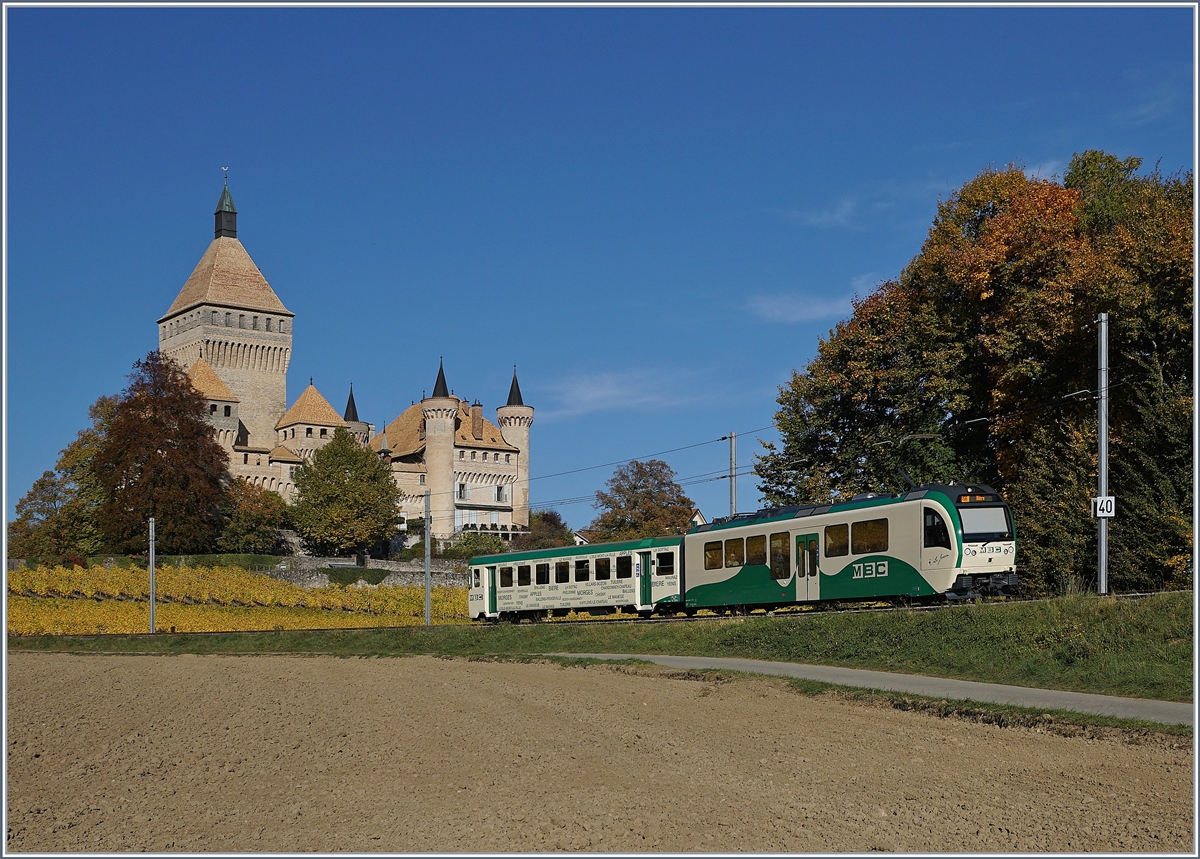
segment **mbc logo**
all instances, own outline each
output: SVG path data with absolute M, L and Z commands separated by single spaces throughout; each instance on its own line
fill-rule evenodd
M 853 566 L 853 579 L 871 578 L 888 576 L 888 561 L 878 561 L 855 564 Z

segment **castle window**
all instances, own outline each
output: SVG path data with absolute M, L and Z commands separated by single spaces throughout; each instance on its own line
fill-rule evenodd
M 251 325 L 252 330 L 258 330 L 258 316 L 252 316 Z
M 505 463 L 507 464 L 511 462 L 511 454 L 505 454 Z
M 465 451 L 460 450 L 459 453 L 459 459 L 464 461 L 465 457 Z
M 214 310 L 211 313 L 212 325 L 219 325 L 219 316 L 218 311 Z
M 232 315 L 229 311 L 225 315 L 225 327 L 231 327 L 232 323 Z
M 463 500 L 470 500 L 470 488 L 468 484 L 460 483 L 458 486 L 458 499 Z
M 493 456 L 493 461 L 498 463 L 500 457 L 499 453 L 495 453 Z
M 244 453 L 243 456 L 243 464 L 248 464 L 248 453 Z
M 499 516 L 497 512 L 491 512 L 491 523 L 494 527 L 498 524 Z
M 210 414 L 215 414 L 217 410 L 217 406 L 214 402 L 214 404 L 210 404 Z
M 468 516 L 468 522 L 473 526 L 478 524 L 478 515 L 477 511 L 469 511 Z
M 471 454 L 471 461 L 475 461 L 477 457 L 477 455 L 476 451 L 472 451 Z
M 238 325 L 239 329 L 245 329 L 245 314 L 239 314 L 238 321 Z
M 500 485 L 495 488 L 495 502 L 507 502 L 507 497 L 506 486 Z
M 426 481 L 426 475 L 424 474 L 420 474 L 419 477 L 419 484 L 421 485 L 425 485 Z
M 272 330 L 272 321 L 269 317 L 265 321 L 265 330 L 269 332 Z
M 231 406 L 227 405 L 224 408 L 224 417 L 231 417 Z
M 313 428 L 311 427 L 307 427 L 306 430 L 306 437 L 312 437 L 313 433 Z
M 325 428 L 321 428 L 320 431 L 320 437 L 326 437 L 327 435 L 327 429 Z

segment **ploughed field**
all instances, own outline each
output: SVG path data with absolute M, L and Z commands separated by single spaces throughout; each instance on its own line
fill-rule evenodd
M 1035 729 L 987 725 L 794 692 L 782 680 L 754 679 L 717 682 L 708 677 L 618 666 L 589 668 L 425 657 L 339 658 L 324 656 L 112 656 L 8 651 L 8 849 L 14 851 L 540 851 L 566 849 L 597 851 L 1191 851 L 1194 841 L 1191 738 L 1088 728 L 1073 737 Z

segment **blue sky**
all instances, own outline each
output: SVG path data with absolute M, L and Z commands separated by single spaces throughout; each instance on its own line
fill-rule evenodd
M 482 401 L 493 420 L 516 364 L 525 401 L 536 408 L 531 463 L 533 506 L 593 495 L 613 469 L 576 470 L 695 444 L 664 457 L 709 518 L 729 512 L 728 481 L 702 481 L 728 468 L 727 442 L 704 444 L 735 430 L 743 470 L 771 429 L 778 391 L 859 296 L 898 273 L 921 248 L 939 200 L 986 167 L 1016 163 L 1047 177 L 1062 173 L 1074 152 L 1095 148 L 1160 163 L 1165 172 L 1194 169 L 1193 20 L 1190 8 L 362 9 L 43 9 L 7 8 L 6 513 L 85 424 L 90 402 L 123 389 L 132 363 L 157 345 L 156 325 L 210 242 L 223 165 L 239 212 L 239 238 L 296 319 L 289 404 L 310 378 L 340 411 L 352 381 L 360 416 L 380 426 L 432 388 L 440 355 L 455 393 Z M 558 507 L 573 527 L 584 527 L 597 512 L 586 501 Z M 740 510 L 760 504 L 753 475 L 737 482 Z

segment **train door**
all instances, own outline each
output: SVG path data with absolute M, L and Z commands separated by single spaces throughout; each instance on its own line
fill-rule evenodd
M 797 563 L 796 598 L 797 602 L 819 600 L 819 549 L 818 534 L 800 534 L 796 539 L 796 553 Z
M 636 569 L 639 585 L 639 595 L 638 599 L 640 606 L 649 607 L 653 605 L 653 598 L 652 591 L 653 579 L 651 567 L 651 552 L 638 552 Z
M 942 513 L 931 506 L 924 506 L 922 513 L 921 573 L 932 582 L 937 582 L 936 589 L 942 589 L 942 578 L 949 579 L 954 571 L 957 559 L 947 523 Z M 936 575 L 941 574 L 941 579 Z
M 496 571 L 497 569 L 494 565 L 487 568 L 487 602 L 489 615 L 493 615 L 497 613 Z

